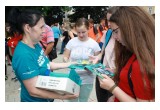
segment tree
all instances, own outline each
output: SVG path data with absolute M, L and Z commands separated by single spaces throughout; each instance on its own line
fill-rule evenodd
M 68 16 L 71 22 L 75 22 L 78 18 L 85 17 L 83 18 L 88 18 L 88 15 L 92 16 L 90 17 L 96 22 L 94 23 L 99 23 L 100 18 L 105 17 L 104 12 L 105 11 L 107 11 L 108 7 L 109 6 L 72 6 L 74 7 L 70 6 L 6 6 L 5 9 L 5 19 L 7 22 L 8 15 L 11 9 L 16 7 L 22 10 L 27 9 L 34 9 L 38 10 L 42 12 L 45 18 L 46 24 L 50 25 L 56 22 L 59 22 L 61 24 L 63 21 L 64 16 L 65 18 L 65 13 L 71 10 L 72 9 L 75 13 L 71 15 Z
M 45 17 L 46 23 L 50 25 L 54 23 L 59 22 L 61 24 L 63 20 L 64 14 L 63 10 L 61 6 L 52 6 L 50 7 L 49 8 L 49 9 L 45 11 L 46 13 Z M 44 9 L 46 8 L 48 7 L 44 7 Z
M 75 22 L 78 18 L 83 18 L 81 17 L 88 18 L 88 15 L 90 15 L 90 16 L 94 21 L 95 23 L 99 23 L 100 18 L 101 18 L 105 17 L 104 12 L 107 11 L 107 10 L 109 6 L 74 6 L 72 7 L 75 13 L 74 14 L 69 16 L 71 22 Z
M 24 7 L 20 6 L 6 6 L 5 9 L 6 10 L 5 13 L 5 19 L 7 22 L 8 15 L 11 9 L 12 10 L 14 8 L 19 8 L 20 10 L 29 9 L 34 9 L 38 10 L 42 12 L 45 18 L 46 24 L 50 25 L 56 22 L 62 23 L 64 15 L 64 7 L 58 6 L 22 6 Z

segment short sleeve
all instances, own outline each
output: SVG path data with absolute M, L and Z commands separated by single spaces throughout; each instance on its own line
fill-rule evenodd
M 101 49 L 98 44 L 97 42 L 93 43 L 95 44 L 94 51 L 96 52 L 101 51 Z
M 17 59 L 15 64 L 16 68 L 13 67 L 16 75 L 22 80 L 24 80 L 32 78 L 38 75 L 39 75 L 40 72 L 38 67 L 36 63 L 34 63 L 34 59 L 30 56 L 29 55 L 25 55 L 25 56 L 22 57 L 22 56 L 18 58 Z
M 71 41 L 70 39 L 66 46 L 66 49 L 71 50 L 72 43 L 72 39 Z
M 54 42 L 54 34 L 52 30 L 53 29 L 48 26 L 46 32 L 47 39 L 47 43 Z

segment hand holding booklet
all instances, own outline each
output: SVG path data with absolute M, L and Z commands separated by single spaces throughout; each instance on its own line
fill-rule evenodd
M 114 73 L 113 73 L 108 70 L 106 70 L 106 67 L 102 64 L 101 63 L 95 64 L 87 63 L 89 64 L 80 64 L 72 65 L 68 68 L 77 69 L 84 69 L 91 72 L 92 73 L 98 76 L 103 79 L 103 76 L 100 74 L 105 74 L 110 77 L 114 77 Z
M 105 74 L 110 77 L 114 77 L 115 74 L 111 72 L 110 71 L 105 69 L 105 66 L 100 63 L 98 64 L 96 64 L 92 66 L 85 66 L 85 69 L 95 74 L 101 78 L 103 79 L 103 76 L 100 74 Z

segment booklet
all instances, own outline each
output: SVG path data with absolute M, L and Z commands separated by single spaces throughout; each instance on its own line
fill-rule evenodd
M 112 77 L 110 78 L 114 77 L 115 74 L 111 72 L 110 71 L 105 69 L 105 66 L 100 63 L 92 66 L 85 66 L 85 69 L 95 74 L 101 78 L 103 79 L 103 76 L 100 74 L 105 74 L 110 77 Z
M 72 65 L 68 68 L 77 69 L 84 69 L 91 72 L 92 73 L 98 76 L 103 79 L 103 76 L 100 74 L 105 74 L 109 76 L 110 77 L 114 77 L 114 73 L 110 72 L 111 71 L 106 70 L 106 68 L 103 64 L 99 63 L 97 64 L 78 64 Z

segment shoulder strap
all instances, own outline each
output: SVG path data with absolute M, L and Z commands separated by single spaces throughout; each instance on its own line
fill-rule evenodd
M 95 36 L 98 32 L 97 25 L 94 25 L 93 28 L 93 29 Z
M 71 38 L 69 34 L 69 29 L 67 32 L 68 39 L 70 40 Z
M 131 91 L 134 96 L 134 98 L 136 98 L 133 88 L 133 84 L 131 78 L 132 65 L 131 63 L 128 73 L 128 81 L 130 88 Z
M 105 42 L 106 40 L 105 44 L 105 48 L 106 47 L 112 35 L 112 31 L 113 30 L 109 29 L 108 30 L 106 33 Z
M 112 30 L 110 29 L 108 29 L 106 33 L 105 40 L 105 44 L 104 45 L 106 49 L 106 45 L 107 46 L 110 39 L 112 35 Z M 105 52 L 104 52 L 101 59 L 101 63 L 103 63 L 104 55 L 105 57 Z
M 46 49 L 46 48 L 41 41 L 40 42 L 44 49 Z
M 100 25 L 99 28 L 100 31 L 102 32 L 104 29 L 102 25 Z

